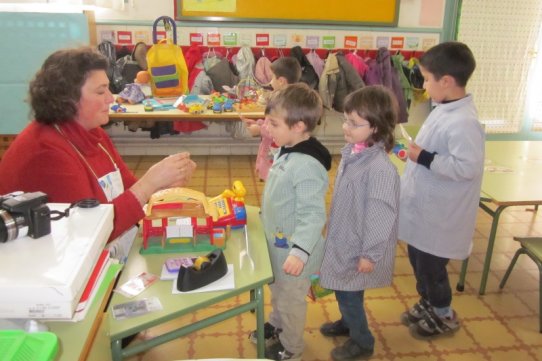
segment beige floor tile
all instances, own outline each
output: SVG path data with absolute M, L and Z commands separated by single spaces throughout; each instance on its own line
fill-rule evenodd
M 372 300 L 366 300 L 366 311 L 368 315 L 370 320 L 374 320 L 379 323 L 395 323 L 399 322 L 400 316 L 403 311 L 404 311 L 404 307 L 400 300 L 396 299 L 376 299 Z
M 489 356 L 490 356 L 492 361 L 507 361 L 512 360 L 533 361 L 540 360 L 529 353 L 525 351 L 511 350 L 506 351 L 495 351 L 489 352 Z
M 444 353 L 445 352 L 461 351 L 464 352 L 469 351 L 473 351 L 477 349 L 477 345 L 469 333 L 465 329 L 461 328 L 452 335 L 450 336 L 442 336 L 439 338 L 432 341 L 432 343 L 436 350 Z
M 542 335 L 539 331 L 539 319 L 538 314 L 529 317 L 515 318 L 505 319 L 503 322 L 513 333 L 521 342 L 518 346 L 527 345 L 542 348 Z
M 494 317 L 492 311 L 491 306 L 487 304 L 486 296 L 482 297 L 476 295 L 470 294 L 461 294 L 459 295 L 454 295 L 453 298 L 452 305 L 453 309 L 457 312 L 460 320 L 467 319 L 475 319 L 486 318 L 490 319 Z
M 380 327 L 380 333 L 385 341 L 387 347 L 389 347 L 391 351 L 399 356 L 401 360 L 408 359 L 410 356 L 412 360 L 419 359 L 415 357 L 422 357 L 423 360 L 424 355 L 431 355 L 433 350 L 430 343 L 424 340 L 418 340 L 413 338 L 410 334 L 408 328 L 400 324 L 395 325 L 386 325 Z
M 465 328 L 468 333 L 472 335 L 476 343 L 483 347 L 489 348 L 504 347 L 510 347 L 519 341 L 509 333 L 505 324 L 495 320 L 490 320 L 474 321 L 464 320 L 461 327 Z

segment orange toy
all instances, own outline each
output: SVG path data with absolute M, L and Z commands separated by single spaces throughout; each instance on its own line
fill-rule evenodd
M 151 78 L 149 73 L 147 72 L 149 71 L 142 70 L 144 71 L 140 71 L 137 73 L 135 81 L 140 84 L 144 84 L 149 83 Z

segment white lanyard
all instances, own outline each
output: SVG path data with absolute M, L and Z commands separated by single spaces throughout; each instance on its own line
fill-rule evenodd
M 109 152 L 98 142 L 98 146 L 104 151 L 111 161 L 115 169 L 115 170 L 99 178 L 95 172 L 86 159 L 76 146 L 68 139 L 56 123 L 54 127 L 73 148 L 87 166 L 96 179 L 101 188 L 105 195 L 107 200 L 110 202 L 123 192 L 124 192 L 124 188 L 121 175 L 119 170 L 117 166 Z

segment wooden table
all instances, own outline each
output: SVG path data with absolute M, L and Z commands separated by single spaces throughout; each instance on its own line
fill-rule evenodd
M 486 141 L 486 162 L 481 189 L 480 208 L 490 215 L 493 219 L 486 252 L 479 291 L 480 296 L 485 293 L 486 286 L 500 215 L 508 206 L 537 206 L 542 204 L 542 141 Z M 468 263 L 468 258 L 463 263 L 457 288 L 461 292 L 464 288 L 464 284 Z
M 224 253 L 228 264 L 233 264 L 235 280 L 235 289 L 223 291 L 185 294 L 172 294 L 172 281 L 158 281 L 133 299 L 129 299 L 115 292 L 111 300 L 110 307 L 133 300 L 138 300 L 157 296 L 163 306 L 163 310 L 124 320 L 116 320 L 109 314 L 105 322 L 108 322 L 113 359 L 118 361 L 156 346 L 191 333 L 242 313 L 255 310 L 256 314 L 258 336 L 257 351 L 258 358 L 264 358 L 264 307 L 263 286 L 272 281 L 273 277 L 268 251 L 259 214 L 259 208 L 247 206 L 249 242 L 249 250 L 255 265 L 253 270 L 248 260 L 241 261 L 240 254 L 245 248 L 245 241 L 243 229 L 232 230 L 230 239 L 227 241 Z M 164 323 L 179 317 L 248 292 L 252 293 L 248 302 L 201 320 L 123 349 L 121 343 L 123 338 Z M 139 237 L 135 242 L 119 281 L 119 285 L 143 272 L 149 272 L 159 276 L 165 260 L 175 256 L 175 254 L 165 254 L 141 255 L 139 251 L 142 241 Z

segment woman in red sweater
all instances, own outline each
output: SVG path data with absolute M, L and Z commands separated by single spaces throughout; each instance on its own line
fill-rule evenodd
M 89 46 L 75 49 L 59 50 L 48 57 L 31 82 L 29 98 L 35 119 L 19 134 L 4 155 L 0 165 L 0 194 L 16 191 L 32 192 L 41 191 L 47 194 L 49 203 L 71 203 L 86 198 L 96 198 L 102 203 L 114 204 L 114 228 L 109 240 L 114 240 L 133 227 L 144 215 L 142 207 L 153 193 L 161 189 L 187 185 L 196 166 L 188 153 L 180 153 L 169 156 L 154 165 L 138 180 L 129 170 L 106 133 L 101 127 L 109 122 L 109 108 L 114 99 L 108 87 L 109 81 L 106 73 L 107 59 Z

